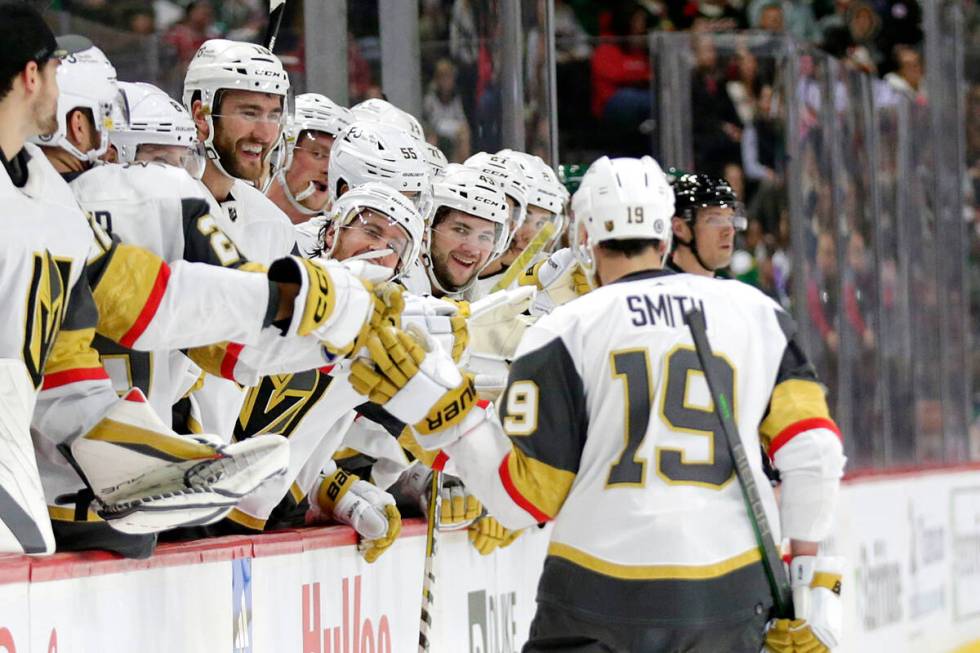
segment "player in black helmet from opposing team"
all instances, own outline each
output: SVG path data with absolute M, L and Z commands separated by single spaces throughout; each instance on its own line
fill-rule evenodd
M 715 276 L 718 271 L 729 266 L 734 250 L 734 239 L 736 232 L 744 230 L 747 224 L 744 208 L 729 183 L 723 178 L 705 174 L 694 173 L 681 175 L 673 183 L 675 198 L 675 214 L 672 220 L 674 249 L 667 261 L 666 267 L 677 272 L 684 272 L 704 276 Z

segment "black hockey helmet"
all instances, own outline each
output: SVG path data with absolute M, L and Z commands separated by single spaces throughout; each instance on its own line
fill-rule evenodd
M 715 206 L 732 208 L 735 212 L 734 227 L 739 230 L 743 230 L 747 223 L 743 206 L 738 200 L 732 187 L 724 178 L 700 173 L 690 173 L 679 176 L 674 182 L 673 186 L 675 201 L 675 215 L 693 225 L 696 218 L 698 209 Z

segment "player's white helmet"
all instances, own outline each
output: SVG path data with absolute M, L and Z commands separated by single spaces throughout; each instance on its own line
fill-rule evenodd
M 400 192 L 410 194 L 416 207 L 421 207 L 429 185 L 428 169 L 421 149 L 416 142 L 401 129 L 374 122 L 357 120 L 341 133 L 332 146 L 328 170 L 328 182 L 331 201 L 336 201 L 339 187 L 342 183 L 351 188 L 372 181 L 379 181 Z
M 354 122 L 354 115 L 350 110 L 335 103 L 325 96 L 317 93 L 305 93 L 295 97 L 294 104 L 294 114 L 287 119 L 286 139 L 290 149 L 294 147 L 300 134 L 305 131 L 315 131 L 322 132 L 336 138 L 349 126 Z
M 350 259 L 373 260 L 392 252 L 398 254 L 400 260 L 392 278 L 398 278 L 409 270 L 416 263 L 421 250 L 425 227 L 424 220 L 411 201 L 399 192 L 382 182 L 369 182 L 350 189 L 333 206 L 329 219 L 323 220 L 324 224 L 330 223 L 339 228 L 359 228 L 381 241 L 374 225 L 367 222 L 361 214 L 366 208 L 387 218 L 392 223 L 403 229 L 407 237 L 404 241 L 389 241 L 382 243 L 379 249 Z M 340 240 L 339 236 L 334 238 L 332 248 L 324 253 L 331 257 Z
M 113 119 L 120 121 L 128 120 L 125 103 L 119 92 L 115 69 L 101 50 L 93 46 L 62 60 L 56 74 L 59 91 L 57 111 L 57 130 L 51 134 L 33 137 L 32 141 L 40 145 L 58 147 L 67 151 L 79 160 L 95 162 L 107 151 L 109 143 L 109 132 L 113 127 Z M 69 112 L 76 108 L 89 109 L 99 141 L 94 149 L 82 151 L 68 140 L 66 119 Z
M 528 181 L 528 204 L 543 208 L 559 216 L 563 215 L 565 203 L 569 197 L 568 192 L 558 178 L 553 169 L 538 156 L 512 150 L 506 149 L 496 153 L 501 157 L 514 161 L 522 168 Z
M 427 253 L 430 259 L 430 264 L 426 266 L 432 284 L 444 292 L 460 292 L 466 290 L 476 279 L 479 273 L 505 250 L 509 238 L 508 227 L 509 209 L 504 192 L 493 178 L 474 169 L 460 164 L 449 164 L 432 183 L 433 217 L 438 216 L 440 209 L 446 208 L 460 211 L 466 214 L 492 222 L 495 226 L 494 241 L 490 255 L 482 266 L 465 286 L 451 290 L 445 288 L 435 275 L 431 261 L 431 249 Z M 433 237 L 431 233 L 428 239 L 430 249 Z M 430 229 L 438 228 L 430 223 Z
M 199 177 L 203 171 L 203 161 L 197 152 L 198 140 L 195 124 L 186 110 L 177 102 L 160 89 L 150 83 L 117 82 L 130 118 L 124 123 L 114 118 L 110 139 L 111 143 L 117 150 L 119 163 L 134 163 L 141 145 L 165 145 L 185 148 L 188 152 L 181 165 L 193 175 Z
M 520 166 L 513 160 L 486 152 L 480 152 L 473 155 L 464 162 L 465 166 L 474 168 L 496 180 L 507 196 L 513 200 L 516 205 L 510 216 L 510 239 L 523 224 L 526 216 L 529 189 L 526 176 Z
M 215 132 L 212 114 L 216 111 L 219 90 L 238 90 L 272 94 L 283 96 L 282 127 L 288 114 L 288 94 L 290 86 L 288 76 L 279 59 L 265 47 L 249 43 L 220 39 L 211 39 L 203 43 L 191 61 L 185 76 L 182 100 L 185 107 L 193 116 L 193 103 L 196 98 L 203 103 L 209 133 L 203 144 L 206 155 L 224 175 L 231 177 L 222 164 L 217 150 L 213 144 Z
M 586 271 L 594 275 L 594 260 L 592 249 L 596 244 L 611 240 L 637 239 L 660 240 L 668 251 L 672 234 L 671 219 L 674 214 L 674 194 L 659 164 L 652 157 L 611 159 L 604 155 L 590 166 L 572 200 L 572 208 L 575 218 L 573 241 L 573 250 Z M 587 239 L 584 243 L 582 231 Z
M 429 167 L 430 177 L 434 177 L 442 172 L 442 171 L 448 164 L 448 160 L 445 154 L 436 145 L 426 142 L 423 145 L 426 161 Z
M 401 109 L 387 101 L 379 98 L 369 98 L 351 108 L 357 120 L 370 120 L 402 129 L 420 144 L 426 143 L 423 129 L 419 121 L 411 114 Z

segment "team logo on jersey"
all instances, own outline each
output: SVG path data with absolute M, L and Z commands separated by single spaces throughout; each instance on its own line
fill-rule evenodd
M 319 371 L 314 370 L 295 374 L 283 374 L 264 377 L 260 383 L 248 390 L 234 433 L 237 440 L 263 433 L 276 433 L 288 437 L 306 414 L 320 398 L 332 381 L 332 377 Z
M 26 311 L 24 331 L 23 359 L 35 388 L 40 386 L 43 375 L 44 365 L 62 323 L 68 303 L 67 296 L 71 267 L 71 259 L 52 256 L 48 250 L 42 253 L 34 252 L 31 279 L 26 302 Z

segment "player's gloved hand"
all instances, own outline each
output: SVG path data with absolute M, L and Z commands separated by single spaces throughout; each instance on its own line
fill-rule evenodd
M 319 259 L 313 260 L 292 256 L 274 261 L 267 272 L 269 280 L 282 284 L 294 284 L 299 286 L 284 335 L 291 336 L 313 335 L 320 340 L 332 355 L 343 356 L 359 351 L 374 328 L 378 327 L 389 308 L 373 291 L 373 284 L 356 276 L 341 263 Z
M 468 530 L 469 540 L 481 555 L 488 555 L 498 548 L 504 548 L 508 546 L 522 534 L 523 530 L 514 531 L 506 528 L 490 515 L 484 515 L 470 526 Z
M 550 313 L 556 306 L 561 305 L 587 293 L 592 289 L 587 276 L 576 260 L 571 248 L 564 248 L 555 252 L 548 258 L 533 265 L 524 272 L 519 281 L 520 286 L 534 286 L 540 291 L 535 298 L 531 308 L 531 315 L 539 315 Z
M 352 527 L 362 537 L 357 549 L 368 563 L 372 563 L 393 544 L 401 529 L 401 518 L 392 495 L 350 473 L 339 468 L 330 475 L 323 478 L 317 493 L 317 502 L 321 510 L 332 515 L 334 519 Z
M 443 349 L 451 353 L 453 360 L 458 363 L 467 349 L 469 338 L 466 319 L 469 315 L 469 302 L 442 299 L 431 296 L 410 295 L 406 298 L 401 323 L 394 325 L 403 328 L 414 324 L 438 340 Z
M 471 356 L 478 355 L 493 356 L 505 359 L 512 358 L 528 323 L 519 317 L 528 309 L 536 291 L 533 287 L 521 287 L 514 289 L 495 292 L 480 300 L 470 304 L 470 315 L 467 321 L 470 335 L 470 346 Z
M 356 391 L 367 396 L 370 401 L 383 406 L 390 414 L 403 422 L 414 426 L 415 431 L 423 435 L 430 435 L 461 422 L 477 400 L 472 375 L 462 375 L 450 357 L 436 341 L 413 326 L 408 333 L 388 326 L 377 330 L 368 340 L 371 363 L 360 358 L 351 365 L 350 382 Z M 431 438 L 426 449 L 439 448 L 438 438 Z
M 469 526 L 483 514 L 483 506 L 474 496 L 468 493 L 461 480 L 455 477 L 444 474 L 439 499 L 440 521 L 437 527 L 442 531 L 460 530 Z M 431 487 L 431 470 L 420 462 L 416 462 L 402 474 L 398 482 L 398 490 L 402 497 L 416 503 L 427 518 L 428 516 L 429 495 Z
M 843 628 L 842 621 L 842 606 L 840 601 L 841 579 L 844 562 L 840 557 L 820 556 L 796 556 L 790 564 L 790 575 L 796 619 L 792 620 L 775 620 L 767 633 L 766 642 L 767 650 L 778 651 L 822 651 L 831 650 L 839 645 Z

